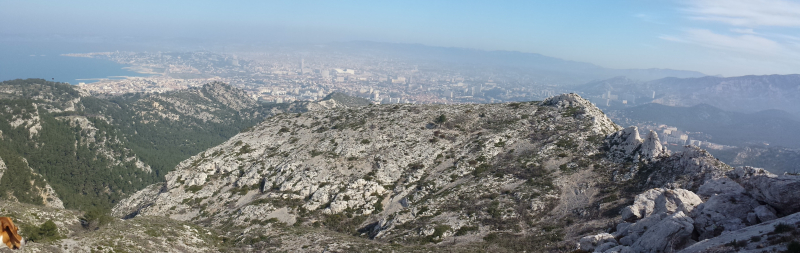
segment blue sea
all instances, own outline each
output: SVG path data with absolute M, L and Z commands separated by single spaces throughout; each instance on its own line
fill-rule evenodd
M 94 44 L 64 43 L 18 42 L 0 41 L 0 81 L 17 79 L 38 78 L 60 82 L 66 82 L 75 85 L 81 82 L 88 83 L 95 82 L 99 79 L 120 79 L 120 76 L 149 76 L 146 74 L 142 74 L 124 69 L 127 65 L 118 64 L 112 61 L 92 58 L 60 56 L 61 54 L 74 53 L 84 53 L 104 51 L 114 51 L 114 46 L 101 46 Z

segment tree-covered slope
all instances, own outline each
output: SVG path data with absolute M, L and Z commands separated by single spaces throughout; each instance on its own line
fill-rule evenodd
M 163 176 L 182 160 L 220 143 L 235 135 L 242 129 L 253 125 L 272 113 L 270 109 L 255 102 L 242 91 L 221 83 L 210 83 L 200 88 L 160 94 L 130 94 L 108 98 L 91 97 L 72 86 L 38 79 L 0 81 L 0 156 L 7 164 L 8 170 L 17 173 L 6 173 L 0 181 L 10 183 L 0 185 L 0 197 L 30 203 L 47 203 L 33 190 L 42 188 L 45 181 L 52 187 L 67 208 L 110 207 L 123 196 L 156 182 L 163 180 Z M 38 177 L 42 177 L 41 181 L 33 180 L 34 184 L 22 184 L 23 179 Z

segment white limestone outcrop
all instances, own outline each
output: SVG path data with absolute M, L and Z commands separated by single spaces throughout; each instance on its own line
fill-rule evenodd
M 640 138 L 637 126 L 631 126 L 615 133 L 606 138 L 609 151 L 607 155 L 609 159 L 619 162 L 632 161 L 653 161 L 669 155 L 669 151 L 661 145 L 658 135 L 654 131 L 650 131 L 645 139 Z

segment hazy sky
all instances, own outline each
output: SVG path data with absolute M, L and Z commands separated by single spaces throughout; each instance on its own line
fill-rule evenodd
M 0 0 L 0 36 L 25 35 L 107 36 L 112 37 L 182 38 L 231 42 L 263 40 L 313 42 L 364 40 L 387 42 L 416 43 L 439 46 L 530 52 L 570 60 L 587 62 L 610 68 L 664 68 L 694 70 L 713 75 L 781 74 L 800 73 L 800 1 L 772 0 L 697 0 L 677 1 L 645 0 L 615 1 L 611 0 L 573 1 L 282 1 L 64 1 Z

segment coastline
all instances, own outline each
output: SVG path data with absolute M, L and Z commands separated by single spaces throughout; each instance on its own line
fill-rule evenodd
M 85 83 L 122 80 L 138 78 L 146 78 L 156 76 L 163 75 L 163 69 L 147 67 L 145 66 L 129 65 L 120 63 L 104 57 L 110 56 L 114 52 L 93 52 L 91 53 L 70 53 L 60 54 L 60 56 L 82 58 L 86 58 L 109 61 L 115 64 L 124 65 L 119 69 L 144 75 L 142 76 L 120 75 L 116 75 L 104 77 L 88 78 L 77 78 L 73 80 Z

